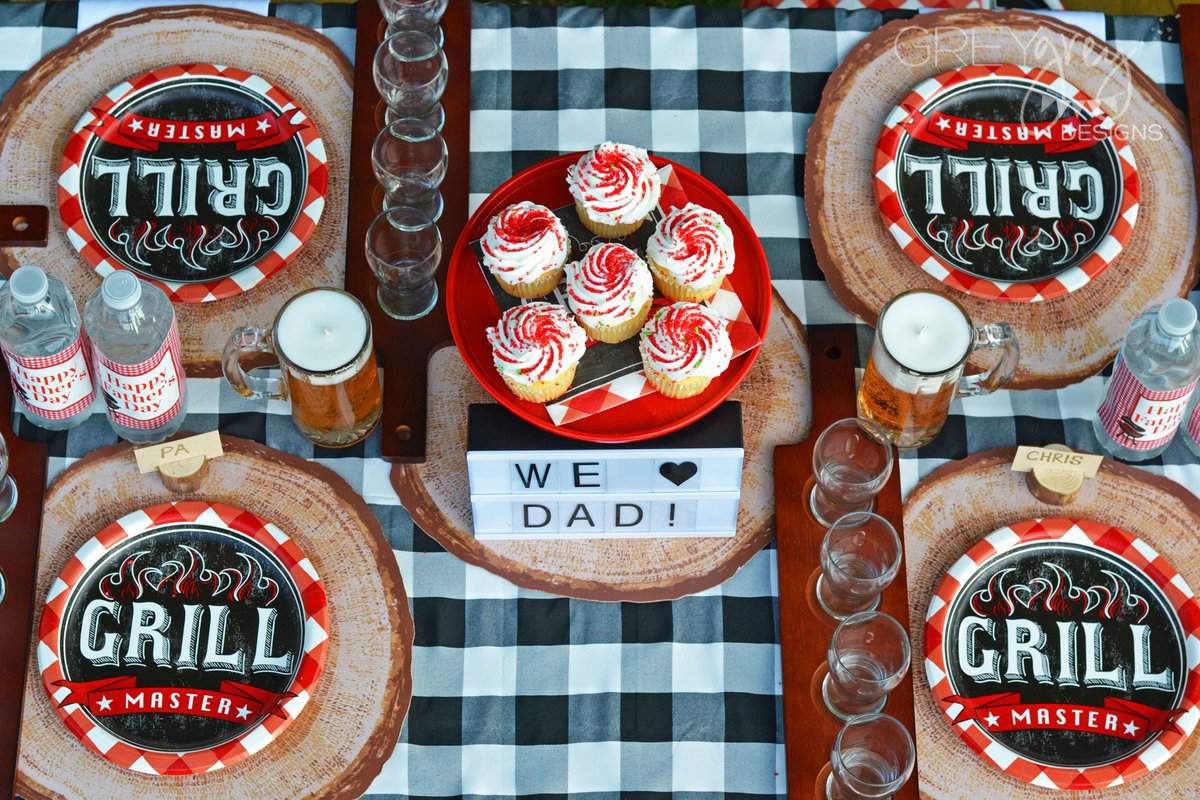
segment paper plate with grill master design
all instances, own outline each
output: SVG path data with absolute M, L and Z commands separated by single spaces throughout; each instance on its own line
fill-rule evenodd
M 928 606 L 925 629 L 925 672 L 938 708 L 971 749 L 1008 775 L 1043 788 L 1094 789 L 1123 784 L 1165 763 L 1183 744 L 1200 719 L 1200 637 L 1200 606 L 1177 569 L 1144 541 L 1111 525 L 1076 519 L 1037 519 L 1001 527 L 981 540 L 952 565 Z
M 267 746 L 306 706 L 324 662 L 328 638 L 326 592 L 311 562 L 282 530 L 246 511 L 216 503 L 182 501 L 155 506 L 123 516 L 87 541 L 67 563 L 49 591 L 39 631 L 38 665 L 44 685 L 59 716 L 83 744 L 120 766 L 143 773 L 186 776 L 226 767 Z

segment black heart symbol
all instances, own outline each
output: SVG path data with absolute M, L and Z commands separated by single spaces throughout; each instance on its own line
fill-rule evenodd
M 663 463 L 659 468 L 660 474 L 675 485 L 680 486 L 696 475 L 698 468 L 695 462 L 686 461 L 681 463 L 667 462 Z

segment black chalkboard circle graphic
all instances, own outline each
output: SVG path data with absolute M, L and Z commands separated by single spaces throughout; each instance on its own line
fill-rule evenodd
M 71 557 L 48 593 L 39 629 L 38 662 L 43 684 L 59 716 L 85 745 L 121 767 L 150 774 L 187 776 L 228 766 L 268 745 L 306 706 L 324 663 L 328 636 L 327 596 L 316 570 L 294 541 L 276 526 L 238 508 L 215 503 L 183 501 L 151 507 L 122 517 L 92 537 Z
M 946 285 L 981 298 L 1017 302 L 1039 302 L 1074 292 L 1095 278 L 1116 259 L 1132 233 L 1139 207 L 1140 193 L 1136 162 L 1124 130 L 1099 104 L 1063 78 L 1046 70 L 1010 64 L 972 65 L 933 77 L 918 85 L 886 118 L 876 150 L 874 188 L 886 227 L 908 258 Z
M 165 67 L 127 81 L 104 95 L 81 117 L 66 145 L 57 189 L 59 209 L 70 242 L 102 277 L 115 269 L 129 269 L 162 287 L 174 301 L 196 303 L 224 299 L 248 290 L 286 266 L 306 243 L 321 218 L 329 180 L 324 144 L 310 117 L 282 90 L 256 75 L 227 66 L 193 64 Z
M 1200 604 L 1174 567 L 1145 542 L 1118 528 L 1088 520 L 1039 519 L 1006 526 L 983 538 L 952 565 L 929 604 L 925 627 L 925 673 L 939 709 L 972 750 L 1010 776 L 1045 788 L 1090 789 L 1120 785 L 1161 765 L 1182 746 L 1200 718 L 1200 665 L 1195 658 L 1200 622 Z

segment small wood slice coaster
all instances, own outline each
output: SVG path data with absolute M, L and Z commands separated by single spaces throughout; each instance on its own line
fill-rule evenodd
M 245 440 L 222 436 L 224 456 L 210 463 L 210 472 L 199 492 L 180 496 L 165 489 L 156 473 L 138 474 L 129 444 L 99 449 L 71 467 L 47 490 L 37 588 L 39 608 L 59 570 L 85 541 L 123 515 L 171 500 L 198 499 L 236 506 L 272 522 L 292 538 L 313 563 L 327 592 L 329 636 L 324 666 L 308 704 L 283 731 L 260 751 L 218 771 L 186 776 L 149 775 L 124 769 L 84 747 L 56 715 L 38 674 L 36 653 L 31 653 L 22 724 L 17 793 L 28 798 L 165 796 L 171 798 L 358 797 L 365 791 L 395 747 L 412 696 L 411 657 L 414 629 L 402 580 L 382 528 L 363 500 L 332 470 Z
M 1 203 L 34 203 L 51 208 L 51 229 L 46 249 L 13 248 L 0 252 L 0 271 L 7 273 L 26 262 L 36 264 L 67 284 L 80 307 L 97 288 L 101 279 L 70 242 L 57 210 L 58 173 L 65 146 L 78 119 L 105 93 L 127 80 L 167 65 L 194 63 L 224 64 L 253 73 L 282 88 L 310 115 L 322 138 L 328 165 L 329 185 L 320 222 L 294 258 L 276 274 L 246 292 L 214 302 L 175 304 L 187 372 L 194 376 L 219 376 L 219 359 L 232 329 L 244 325 L 268 326 L 283 303 L 302 288 L 344 285 L 348 171 L 352 98 L 350 65 L 335 44 L 321 33 L 301 25 L 239 11 L 191 6 L 148 9 L 114 18 L 79 35 L 66 46 L 50 53 L 20 78 L 0 108 L 0 168 L 7 177 Z
M 951 566 L 979 540 L 1006 525 L 1036 518 L 1068 518 L 1090 520 L 1120 528 L 1142 539 L 1172 564 L 1192 587 L 1200 580 L 1200 554 L 1195 547 L 1195 533 L 1200 527 L 1200 501 L 1175 481 L 1105 459 L 1095 478 L 1087 479 L 1072 502 L 1054 506 L 1038 500 L 1027 488 L 1026 475 L 1009 469 L 1016 450 L 1005 448 L 979 453 L 936 470 L 914 490 L 904 505 L 905 549 L 913 659 L 913 681 L 921 795 L 936 800 L 985 797 L 1046 798 L 1046 790 L 1009 776 L 978 756 L 962 741 L 935 703 L 919 654 L 925 654 L 924 623 L 929 604 Z M 1189 736 L 1166 762 L 1125 785 L 1103 790 L 1103 797 L 1182 799 L 1195 797 L 1195 776 L 1200 768 L 1200 750 L 1196 736 Z M 1099 796 L 1096 791 L 1076 796 Z
M 654 601 L 678 598 L 720 584 L 772 539 L 774 515 L 773 451 L 776 445 L 801 441 L 808 433 L 811 417 L 809 357 L 801 324 L 776 294 L 772 307 L 772 318 L 760 357 L 731 398 L 742 402 L 745 457 L 737 536 L 725 538 L 669 538 L 514 541 L 478 541 L 473 537 L 466 464 L 467 405 L 488 401 L 487 393 L 472 376 L 454 347 L 436 351 L 429 363 L 429 458 L 425 464 L 396 464 L 392 471 L 392 483 L 415 522 L 449 551 L 521 586 L 584 599 L 615 601 Z
M 1016 331 L 1022 358 L 1010 388 L 1056 388 L 1092 375 L 1112 359 L 1128 326 L 1145 308 L 1185 294 L 1195 282 L 1198 253 L 1197 202 L 1184 117 L 1152 80 L 1113 47 L 1080 29 L 1056 20 L 1023 12 L 947 11 L 889 23 L 865 38 L 832 74 L 808 137 L 805 197 L 813 244 L 820 265 L 840 303 L 873 324 L 884 304 L 898 293 L 915 288 L 951 292 L 978 324 L 1007 321 Z M 1038 53 L 1038 66 L 1054 71 L 1096 100 L 1125 132 L 1140 169 L 1140 206 L 1132 234 L 1111 266 L 1071 293 L 1034 303 L 985 299 L 948 287 L 909 259 L 885 226 L 875 194 L 875 154 L 883 123 L 899 102 L 924 80 L 960 67 L 969 53 L 976 53 L 978 63 L 1022 63 Z

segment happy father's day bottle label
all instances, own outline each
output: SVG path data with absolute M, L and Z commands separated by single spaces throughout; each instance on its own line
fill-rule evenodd
M 121 364 L 108 359 L 97 349 L 94 354 L 97 377 L 111 418 L 115 423 L 134 429 L 149 430 L 162 426 L 182 411 L 181 382 L 183 378 L 178 330 L 173 324 L 170 332 L 156 353 L 139 364 Z
M 95 389 L 84 349 L 82 336 L 78 336 L 71 344 L 56 354 L 40 357 L 29 357 L 17 355 L 0 345 L 0 349 L 6 361 L 13 389 L 24 405 L 33 415 L 49 420 L 66 419 L 82 411 L 92 403 L 96 395 Z
M 1128 369 L 1122 358 L 1118 356 L 1105 399 L 1097 412 L 1106 432 L 1119 444 L 1130 449 L 1143 451 L 1154 449 L 1167 443 L 1181 423 L 1186 406 L 1197 382 L 1171 390 L 1159 391 L 1150 390 Z

